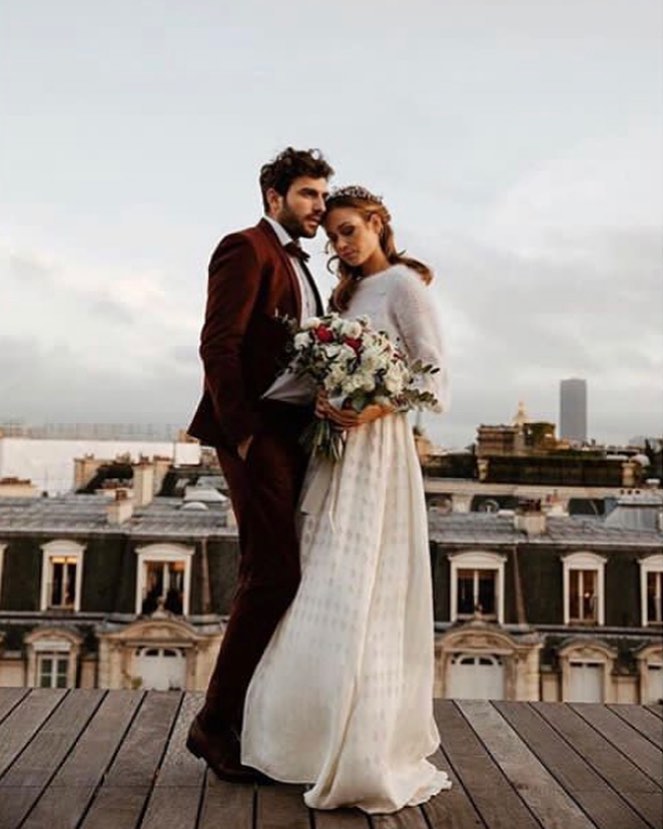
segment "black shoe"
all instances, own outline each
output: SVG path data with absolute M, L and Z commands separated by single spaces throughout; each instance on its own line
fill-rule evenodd
M 217 777 L 228 782 L 241 783 L 251 783 L 258 782 L 262 777 L 259 772 L 241 764 L 240 755 L 240 742 L 236 735 L 230 728 L 226 727 L 212 733 L 206 732 L 196 716 L 191 725 L 186 743 L 187 749 L 195 756 L 204 760 Z

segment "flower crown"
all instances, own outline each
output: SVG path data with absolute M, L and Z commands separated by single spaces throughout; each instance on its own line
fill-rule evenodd
M 379 204 L 383 203 L 382 197 L 373 194 L 368 189 L 358 185 L 351 185 L 333 189 L 328 197 L 327 202 L 328 203 L 337 199 L 346 198 L 354 198 Z

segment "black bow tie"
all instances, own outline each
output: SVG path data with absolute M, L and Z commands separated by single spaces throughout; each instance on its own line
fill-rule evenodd
M 293 241 L 294 242 L 288 242 L 284 247 L 288 254 L 297 258 L 302 262 L 305 263 L 309 260 L 310 256 L 307 252 L 302 249 L 297 243 Z

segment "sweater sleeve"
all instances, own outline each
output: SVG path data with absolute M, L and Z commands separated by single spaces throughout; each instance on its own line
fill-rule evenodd
M 420 361 L 425 365 L 432 365 L 440 370 L 435 373 L 418 376 L 416 383 L 417 387 L 434 395 L 439 404 L 432 410 L 439 412 L 446 411 L 448 402 L 448 389 L 447 364 L 440 320 L 431 287 L 425 285 L 415 272 L 405 269 L 397 274 L 389 294 L 389 314 L 395 325 L 408 359 L 412 363 Z

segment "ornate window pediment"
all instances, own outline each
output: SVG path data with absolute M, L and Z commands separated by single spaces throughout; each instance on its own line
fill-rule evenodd
M 68 629 L 55 627 L 34 628 L 25 638 L 28 661 L 28 683 L 34 687 L 57 688 L 75 688 L 78 659 L 83 640 L 82 635 Z
M 611 702 L 612 686 L 610 677 L 617 655 L 617 650 L 598 640 L 579 638 L 572 638 L 562 645 L 558 652 L 562 676 L 562 702 Z

